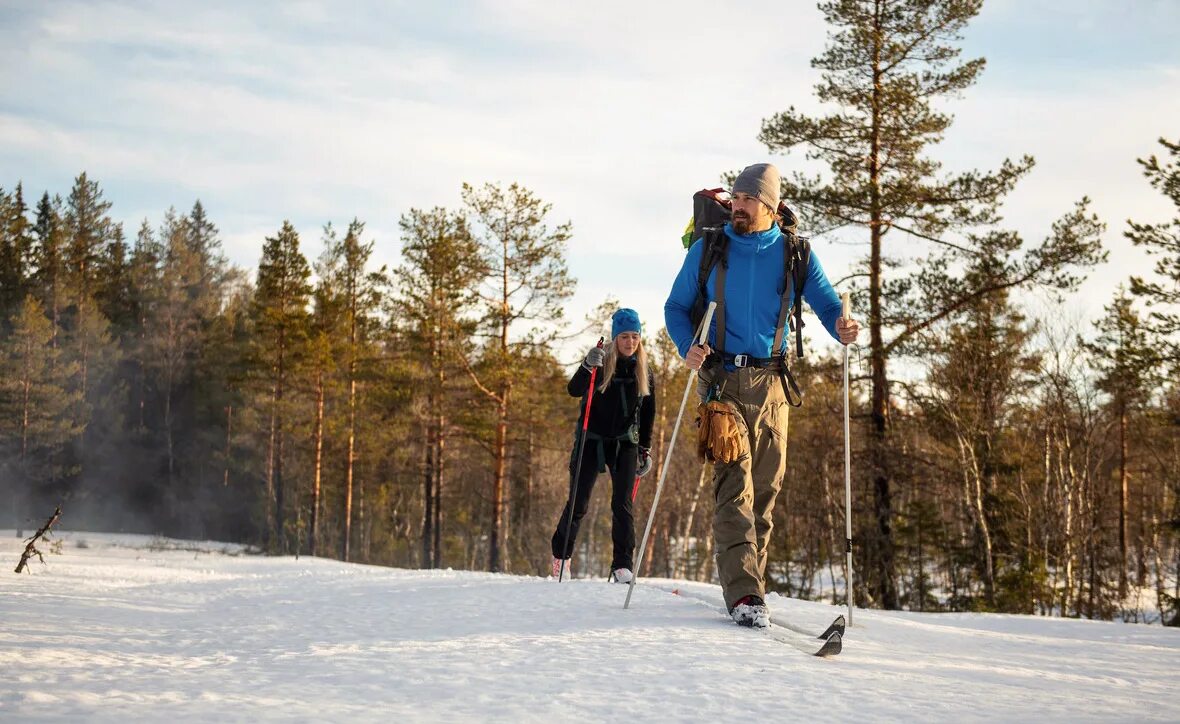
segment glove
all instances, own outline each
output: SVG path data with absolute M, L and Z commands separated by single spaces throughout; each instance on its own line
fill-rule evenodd
M 652 467 L 652 461 L 649 448 L 645 447 L 639 447 L 638 460 L 638 465 L 636 473 L 639 477 L 643 477 L 651 471 Z
M 698 455 L 703 462 L 726 464 L 736 461 L 744 454 L 748 453 L 744 431 L 738 421 L 736 411 L 727 403 L 720 401 L 713 401 L 699 405 L 697 414 L 698 436 Z
M 601 367 L 604 363 L 605 357 L 605 353 L 604 349 L 596 346 L 590 349 L 585 358 L 582 364 L 588 370 L 597 367 Z

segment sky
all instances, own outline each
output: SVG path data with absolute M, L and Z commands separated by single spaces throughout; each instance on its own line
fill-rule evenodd
M 354 217 L 366 222 L 379 262 L 397 265 L 400 246 L 398 218 L 412 208 L 459 207 L 462 183 L 522 183 L 551 205 L 550 222 L 573 224 L 567 259 L 579 286 L 566 315 L 576 321 L 609 295 L 638 310 L 650 333 L 662 327 L 662 304 L 684 257 L 679 237 L 691 213 L 691 194 L 752 162 L 771 161 L 787 173 L 806 164 L 801 154 L 771 155 L 756 139 L 763 119 L 790 106 L 818 112 L 810 59 L 824 51 L 827 29 L 814 2 L 727 3 L 384 2 L 27 2 L 0 0 L 0 188 L 23 182 L 27 197 L 67 192 L 79 171 L 99 181 L 130 237 L 145 218 L 157 226 L 170 205 L 186 211 L 199 198 L 218 227 L 229 259 L 244 268 L 256 268 L 263 241 L 289 219 L 297 226 L 307 256 L 317 257 L 324 223 L 343 227 Z M 1062 306 L 1028 298 L 1029 314 L 1093 320 L 1128 275 L 1149 273 L 1151 261 L 1122 237 L 1127 220 L 1161 221 L 1175 215 L 1167 200 L 1148 185 L 1134 159 L 1156 153 L 1158 137 L 1180 138 L 1180 4 L 1171 0 L 990 0 L 964 33 L 964 57 L 988 58 L 980 82 L 945 107 L 957 121 L 932 154 L 948 171 L 995 168 L 1006 158 L 1034 155 L 1038 165 L 1008 199 L 1003 222 L 1034 243 L 1084 195 L 1109 227 L 1104 239 L 1112 259 Z M 813 247 L 833 280 L 840 279 L 865 247 L 820 236 Z M 808 342 L 821 350 L 834 345 L 813 334 Z

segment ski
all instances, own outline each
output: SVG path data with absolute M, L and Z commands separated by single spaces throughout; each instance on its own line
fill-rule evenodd
M 776 620 L 771 616 L 771 625 L 764 629 L 752 629 L 810 655 L 821 657 L 834 656 L 842 652 L 842 641 L 846 625 L 845 616 L 839 615 L 825 631 L 816 637 L 812 632 L 795 625 Z M 678 588 L 667 588 L 650 584 L 644 584 L 707 607 L 724 615 L 727 620 L 732 620 L 726 608 L 716 606 L 714 602 L 700 595 L 683 591 Z M 816 639 L 823 642 L 817 648 Z
M 789 629 L 782 628 L 772 622 L 769 628 L 761 629 L 765 634 L 804 653 L 818 657 L 828 657 L 838 655 L 842 650 L 842 635 L 834 631 L 828 636 L 818 648 L 810 639 L 800 640 L 799 635 Z

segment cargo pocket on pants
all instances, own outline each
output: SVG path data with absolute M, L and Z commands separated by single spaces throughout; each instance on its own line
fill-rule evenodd
M 787 438 L 789 417 L 789 409 L 786 402 L 769 402 L 764 407 L 761 413 L 762 423 L 776 439 L 785 442 Z

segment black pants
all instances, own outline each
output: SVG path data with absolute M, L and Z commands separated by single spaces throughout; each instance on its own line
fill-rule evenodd
M 638 447 L 626 442 L 606 440 L 600 442 L 603 446 L 603 458 L 612 479 L 612 496 L 611 500 L 613 552 L 611 570 L 622 568 L 633 570 L 633 559 L 635 544 L 634 520 L 631 496 L 636 475 Z M 569 501 L 564 507 L 551 542 L 553 557 L 565 559 L 571 557 L 581 521 L 587 511 L 588 503 L 599 473 L 599 460 L 596 447 L 599 441 L 587 440 L 579 473 L 573 513 L 572 526 L 569 530 L 568 547 L 563 551 L 569 519 Z M 571 499 L 573 494 L 571 479 Z

